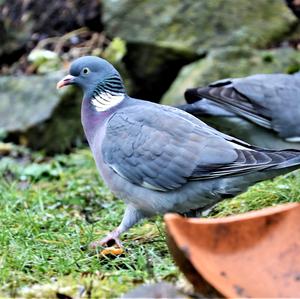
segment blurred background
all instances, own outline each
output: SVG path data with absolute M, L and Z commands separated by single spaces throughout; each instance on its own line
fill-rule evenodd
M 67 152 L 73 147 L 82 144 L 83 136 L 79 117 L 81 93 L 72 87 L 59 93 L 55 88 L 56 83 L 67 70 L 71 60 L 84 55 L 98 55 L 112 62 L 123 75 L 128 92 L 132 96 L 171 105 L 184 103 L 183 94 L 186 88 L 200 86 L 220 78 L 245 76 L 256 73 L 272 73 L 277 72 L 292 73 L 300 70 L 300 26 L 297 18 L 300 14 L 300 0 L 255 0 L 251 1 L 245 0 L 167 0 L 163 1 L 145 0 L 65 0 L 50 0 L 46 1 L 22 0 L 0 1 L 0 140 L 12 142 L 50 153 Z
M 167 248 L 162 218 L 148 220 L 132 228 L 124 237 L 125 254 L 108 258 L 98 253 L 87 250 L 87 244 L 105 235 L 119 224 L 124 208 L 122 201 L 115 198 L 104 185 L 99 176 L 84 137 L 80 121 L 81 91 L 71 87 L 56 91 L 56 84 L 68 71 L 71 61 L 83 55 L 98 55 L 110 61 L 121 73 L 130 96 L 175 106 L 185 102 L 183 97 L 185 89 L 204 85 L 216 80 L 228 77 L 238 77 L 258 73 L 294 73 L 300 69 L 300 0 L 87 0 L 0 0 L 0 291 L 0 298 L 116 298 L 142 283 L 165 281 L 173 283 L 180 287 L 187 285 L 172 259 Z M 256 185 L 249 191 L 236 198 L 221 202 L 208 217 L 221 217 L 292 201 L 300 201 L 300 172 Z M 205 298 L 192 292 L 190 298 Z

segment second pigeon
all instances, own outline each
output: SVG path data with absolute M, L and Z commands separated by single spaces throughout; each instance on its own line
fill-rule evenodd
M 212 83 L 205 87 L 195 88 L 188 89 L 185 93 L 185 98 L 189 104 L 180 106 L 179 108 L 199 117 L 210 125 L 227 134 L 230 134 L 245 141 L 258 146 L 273 149 L 289 149 L 291 148 L 300 149 L 300 72 L 293 75 L 283 74 L 259 74 L 243 78 L 225 79 Z

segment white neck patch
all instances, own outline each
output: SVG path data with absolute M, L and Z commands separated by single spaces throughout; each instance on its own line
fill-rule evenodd
M 124 99 L 125 95 L 124 93 L 116 93 L 112 94 L 109 92 L 102 92 L 95 95 L 93 96 L 91 100 L 91 103 L 97 112 L 105 111 L 117 105 Z

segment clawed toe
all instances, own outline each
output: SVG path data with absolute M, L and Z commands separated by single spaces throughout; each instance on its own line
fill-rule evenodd
M 100 240 L 95 241 L 91 243 L 90 243 L 89 247 L 93 249 L 96 249 L 94 248 L 105 246 L 105 245 L 109 247 L 114 245 L 115 243 L 118 247 L 122 248 L 123 247 L 122 243 L 115 232 L 113 232 L 104 238 Z
M 117 238 L 111 238 L 107 240 L 106 239 L 106 238 L 101 240 L 95 241 L 90 243 L 89 247 L 93 249 L 96 249 L 97 247 L 101 247 L 106 245 L 107 246 L 109 247 L 114 245 L 115 244 L 119 247 L 123 247 L 122 242 Z

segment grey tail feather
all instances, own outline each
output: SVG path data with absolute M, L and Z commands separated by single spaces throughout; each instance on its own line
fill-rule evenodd
M 190 104 L 191 104 L 203 98 L 198 92 L 198 88 L 190 88 L 185 91 L 184 96 L 186 100 L 187 103 Z
M 276 170 L 288 168 L 293 167 L 297 168 L 300 167 L 300 150 L 293 149 L 281 150 L 276 150 L 260 149 L 260 151 L 266 154 L 271 158 L 273 163 L 271 163 L 276 165 L 270 167 L 269 169 Z
M 193 90 L 187 90 L 185 95 L 188 102 L 196 101 L 196 94 L 199 98 L 197 99 L 206 98 L 218 104 L 224 109 L 248 120 L 263 127 L 270 129 L 272 128 L 271 123 L 271 119 L 268 110 L 263 107 L 252 101 L 247 97 L 239 92 L 233 87 L 229 85 L 226 87 L 223 81 L 222 84 L 217 84 L 211 85 L 201 88 L 197 88 Z

